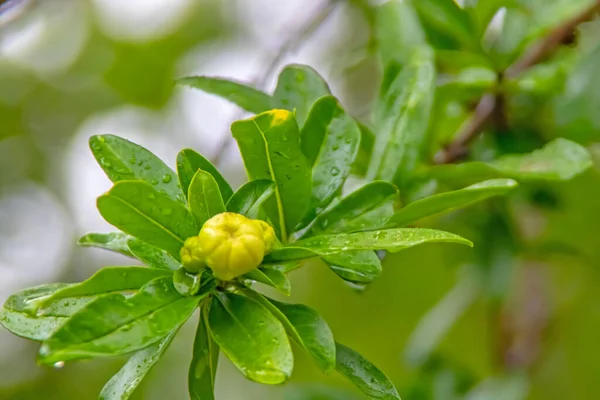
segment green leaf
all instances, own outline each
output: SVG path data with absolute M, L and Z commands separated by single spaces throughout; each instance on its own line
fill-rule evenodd
M 212 300 L 209 315 L 209 325 L 213 338 L 228 357 L 248 379 L 265 384 L 277 384 L 285 382 L 291 375 L 293 367 L 293 354 L 285 331 L 281 323 L 266 309 L 256 301 L 243 296 L 231 293 L 217 293 Z
M 387 376 L 369 361 L 353 350 L 336 342 L 336 370 L 350 380 L 357 388 L 371 399 L 392 400 L 400 400 L 400 397 L 396 389 Z
M 298 126 L 291 112 L 283 110 L 274 110 L 259 115 L 250 119 L 234 122 L 231 128 L 234 137 L 237 141 L 250 179 L 268 179 L 275 182 L 275 196 L 265 202 L 265 210 L 274 224 L 275 229 L 281 239 L 285 242 L 288 235 L 298 223 L 306 212 L 310 200 L 311 186 L 310 167 L 300 148 Z
M 526 154 L 515 154 L 502 156 L 490 162 L 468 162 L 460 164 L 451 164 L 435 166 L 425 172 L 426 176 L 446 181 L 460 181 L 491 178 L 507 177 L 519 180 L 569 180 L 591 167 L 592 163 L 591 157 L 587 149 L 578 144 L 562 138 L 558 138 L 550 142 L 540 149 Z
M 121 232 L 112 232 L 108 233 L 89 233 L 79 238 L 78 245 L 85 247 L 95 247 L 110 250 L 130 257 L 134 257 L 127 244 L 128 235 Z
M 155 268 L 174 271 L 178 269 L 181 265 L 178 261 L 166 252 L 148 244 L 136 238 L 131 237 L 127 240 L 127 244 L 132 254 L 146 265 L 150 267 Z
M 116 183 L 111 190 L 98 198 L 97 203 L 98 210 L 107 222 L 127 233 L 134 236 L 147 243 L 164 250 L 179 260 L 179 251 L 186 239 L 197 234 L 199 230 L 193 217 L 184 205 L 157 191 L 147 183 L 138 181 L 125 181 Z
M 453 38 L 467 48 L 472 50 L 476 50 L 480 49 L 479 38 L 475 33 L 475 27 L 470 18 L 470 15 L 462 9 L 452 0 L 419 0 L 411 2 L 421 18 L 428 25 L 443 35 Z
M 393 81 L 377 107 L 375 128 L 377 132 L 375 145 L 368 174 L 369 180 L 382 180 L 396 182 L 402 186 L 409 181 L 422 157 L 427 139 L 426 131 L 433 100 L 433 95 L 435 88 L 435 70 L 432 53 L 428 48 L 421 48 L 413 53 L 409 61 Z
M 371 282 L 376 278 L 380 276 L 382 271 L 381 261 L 373 251 L 348 251 L 323 257 L 322 260 L 327 263 L 331 270 L 343 279 L 350 282 L 362 284 Z
M 41 311 L 62 299 L 72 299 L 87 298 L 110 293 L 116 293 L 137 290 L 152 280 L 162 277 L 169 277 L 173 274 L 169 271 L 135 266 L 127 267 L 107 267 L 103 268 L 98 271 L 88 279 L 80 283 L 68 286 L 37 302 L 37 308 Z
M 366 125 L 359 123 L 360 135 L 361 133 L 359 147 L 357 155 L 352 166 L 352 173 L 357 176 L 362 177 L 366 175 L 369 163 L 372 155 L 375 138 L 374 133 Z
M 275 108 L 273 98 L 268 94 L 246 84 L 227 79 L 201 76 L 191 76 L 178 79 L 177 84 L 186 85 L 223 98 L 237 105 L 245 110 L 257 114 Z
M 195 174 L 199 170 L 205 171 L 212 175 L 218 185 L 224 201 L 227 201 L 233 193 L 233 191 L 230 185 L 211 162 L 202 155 L 191 149 L 184 149 L 177 155 L 177 170 L 182 189 L 187 196 L 189 187 Z
M 354 119 L 346 114 L 335 97 L 331 96 L 326 96 L 319 99 L 312 108 L 301 133 L 301 149 L 312 167 L 312 198 L 306 223 L 313 219 L 315 215 L 321 212 L 335 197 L 339 195 L 350 172 L 351 166 L 355 159 L 357 154 L 361 136 L 358 126 Z
M 396 212 L 388 222 L 385 227 L 399 227 L 426 217 L 439 213 L 467 206 L 479 201 L 481 201 L 493 196 L 502 195 L 513 189 L 518 185 L 516 181 L 509 179 L 497 179 L 484 181 L 467 187 L 462 189 L 438 194 L 412 202 Z
M 323 233 L 335 233 L 348 232 L 352 230 L 372 229 L 381 227 L 393 213 L 393 204 L 398 195 L 398 191 L 394 185 L 390 183 L 382 181 L 369 183 L 345 197 L 340 202 L 318 215 L 314 222 L 305 233 L 302 237 L 308 237 Z
M 124 400 L 128 399 L 144 378 L 165 352 L 173 340 L 179 328 L 176 328 L 162 340 L 144 349 L 138 351 L 132 355 L 126 363 L 106 384 L 103 388 L 99 396 L 99 400 Z
M 291 284 L 288 279 L 284 273 L 278 270 L 271 268 L 257 268 L 245 274 L 244 273 L 243 277 L 254 281 L 262 283 L 275 288 L 283 292 L 284 294 L 289 295 L 291 291 Z
M 64 312 L 59 315 L 53 315 L 48 312 L 43 315 L 36 315 L 35 309 L 35 305 L 52 294 L 59 290 L 69 287 L 69 284 L 59 283 L 52 283 L 25 289 L 10 296 L 5 303 L 2 310 L 0 310 L 0 323 L 9 331 L 18 336 L 37 341 L 43 341 L 50 337 L 64 322 L 67 318 L 63 316 Z M 73 313 L 79 307 L 83 307 L 87 301 L 74 301 L 69 308 Z
M 194 343 L 193 356 L 189 369 L 188 378 L 188 387 L 191 400 L 215 400 L 214 390 L 219 354 L 219 347 L 211 336 L 208 326 L 208 314 L 209 308 L 207 303 L 201 309 Z
M 271 197 L 275 190 L 275 185 L 273 181 L 265 179 L 258 179 L 246 183 L 239 188 L 228 201 L 226 205 L 227 211 L 240 214 L 252 219 L 257 219 L 259 216 L 259 212 L 264 202 Z
M 244 293 L 261 304 L 271 312 L 284 326 L 289 336 L 309 354 L 314 358 L 321 369 L 326 372 L 330 372 L 335 368 L 336 360 L 335 343 L 332 332 L 325 320 L 314 310 L 302 304 L 293 304 L 283 303 L 266 297 L 251 289 L 245 289 Z
M 416 49 L 427 45 L 426 37 L 419 20 L 410 2 L 398 0 L 392 0 L 384 3 L 379 6 L 375 7 L 375 30 L 380 56 L 381 54 L 382 64 L 387 67 L 390 63 L 399 64 L 406 64 L 411 53 Z
M 115 182 L 140 180 L 148 183 L 155 187 L 157 191 L 164 192 L 168 197 L 185 203 L 185 196 L 176 178 L 175 172 L 148 150 L 136 144 L 114 135 L 99 135 L 90 137 L 89 143 L 94 156 L 111 181 Z
M 212 175 L 202 170 L 198 170 L 193 179 L 189 187 L 188 194 L 189 207 L 196 220 L 197 227 L 202 227 L 207 220 L 216 215 L 226 211 L 218 185 Z
M 301 127 L 304 123 L 311 108 L 316 100 L 323 96 L 330 94 L 327 84 L 321 76 L 313 68 L 303 65 L 288 65 L 282 71 L 279 76 L 276 88 L 273 95 L 274 101 L 274 107 L 281 108 L 291 111 L 295 111 L 295 117 Z
M 294 242 L 284 247 L 275 249 L 264 258 L 266 263 L 282 261 L 298 260 L 318 256 L 327 256 L 347 251 L 370 250 L 386 250 L 394 252 L 425 243 L 443 242 L 464 244 L 472 247 L 471 241 L 451 233 L 437 230 L 417 228 L 398 228 L 391 229 L 341 234 L 316 236 Z
M 120 294 L 110 294 L 99 297 L 70 317 L 40 348 L 39 361 L 44 364 L 77 359 L 119 355 L 142 349 L 159 341 L 187 320 L 196 308 L 200 300 L 207 295 L 207 290 L 203 295 L 192 297 L 182 297 L 173 287 L 172 276 L 155 279 L 148 283 L 133 296 L 128 298 Z

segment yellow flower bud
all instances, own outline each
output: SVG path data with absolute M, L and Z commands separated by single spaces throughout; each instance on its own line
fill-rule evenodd
M 215 276 L 222 280 L 229 280 L 246 273 L 259 266 L 268 248 L 272 247 L 274 240 L 274 232 L 271 240 L 271 228 L 261 221 L 253 220 L 239 214 L 226 212 L 217 215 L 208 220 L 203 226 L 198 236 L 198 256 L 212 269 Z
M 261 220 L 255 220 L 261 227 L 263 231 L 263 235 L 265 243 L 265 254 L 269 253 L 272 249 L 275 244 L 276 240 L 275 232 L 274 231 L 272 227 L 267 223 Z
M 206 266 L 200 251 L 199 240 L 198 236 L 188 238 L 185 242 L 180 252 L 182 264 L 186 271 L 192 273 L 196 273 Z

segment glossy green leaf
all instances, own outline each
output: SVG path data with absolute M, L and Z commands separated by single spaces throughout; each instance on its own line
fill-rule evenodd
M 85 281 L 71 285 L 58 291 L 38 302 L 37 307 L 42 312 L 51 305 L 62 299 L 69 299 L 88 298 L 104 294 L 125 292 L 137 290 L 149 282 L 157 278 L 164 277 L 170 277 L 172 273 L 169 271 L 136 266 L 129 266 L 127 267 L 106 267 L 101 269 Z
M 178 79 L 177 83 L 199 89 L 207 93 L 213 94 L 223 98 L 237 105 L 245 110 L 257 114 L 275 108 L 273 98 L 268 94 L 246 84 L 227 79 L 201 76 L 191 76 Z
M 127 244 L 128 235 L 122 232 L 98 233 L 89 233 L 79 238 L 78 245 L 85 247 L 95 247 L 109 250 L 120 253 L 126 256 L 134 257 Z
M 48 312 L 42 315 L 36 315 L 36 305 L 41 301 L 59 290 L 69 287 L 69 284 L 59 283 L 47 284 L 25 289 L 10 296 L 5 303 L 0 313 L 0 324 L 15 335 L 37 341 L 43 341 L 50 337 L 64 322 L 67 318 L 62 315 L 55 315 Z M 84 301 L 76 301 L 70 306 L 70 310 L 74 312 L 78 307 L 82 307 L 87 303 Z
M 285 382 L 291 375 L 293 367 L 293 354 L 284 327 L 271 313 L 256 301 L 237 294 L 227 293 L 219 293 L 212 299 L 209 315 L 209 325 L 213 338 L 227 356 L 248 379 L 265 384 L 277 384 Z
M 246 183 L 237 190 L 229 200 L 226 205 L 227 211 L 240 214 L 252 219 L 257 219 L 259 216 L 259 212 L 263 203 L 273 195 L 275 190 L 275 185 L 273 181 L 265 179 L 258 179 Z
M 196 220 L 197 227 L 202 227 L 207 220 L 216 215 L 226 211 L 224 203 L 218 186 L 211 174 L 202 170 L 198 170 L 194 176 L 188 190 L 188 197 L 189 207 Z
M 326 372 L 330 372 L 335 368 L 336 362 L 335 343 L 333 334 L 327 323 L 316 311 L 311 308 L 301 304 L 293 304 L 283 303 L 266 297 L 251 289 L 245 289 L 244 293 L 261 304 L 271 312 L 284 326 L 289 336 L 315 359 L 321 369 Z
M 209 306 L 207 303 L 202 307 L 200 315 L 194 342 L 193 355 L 188 374 L 188 387 L 191 400 L 215 400 L 214 392 L 215 382 L 219 356 L 219 347 L 213 339 L 208 328 L 208 318 Z
M 312 167 L 312 198 L 306 223 L 313 219 L 315 215 L 321 212 L 340 192 L 350 172 L 351 166 L 355 159 L 358 151 L 361 136 L 359 128 L 353 118 L 346 114 L 335 97 L 331 96 L 326 96 L 319 99 L 312 108 L 301 133 L 301 149 Z
M 431 49 L 421 48 L 413 53 L 409 61 L 393 81 L 378 105 L 376 113 L 375 129 L 377 133 L 375 145 L 367 177 L 372 180 L 379 180 L 392 181 L 402 185 L 407 183 L 412 177 L 416 168 L 422 157 L 427 139 L 426 131 L 433 100 L 433 95 L 435 88 L 435 70 Z
M 381 275 L 382 269 L 381 262 L 374 251 L 367 251 L 348 251 L 322 257 L 322 260 L 329 266 L 331 270 L 343 279 L 350 282 L 362 284 L 371 282 Z
M 478 36 L 474 33 L 475 27 L 468 13 L 462 9 L 452 0 L 420 0 L 412 2 L 421 19 L 429 26 L 444 35 L 451 37 L 468 49 L 475 50 L 480 49 Z
M 298 223 L 306 212 L 310 200 L 311 186 L 310 168 L 306 159 L 302 153 L 300 147 L 298 126 L 291 112 L 283 110 L 273 110 L 249 119 L 235 122 L 231 128 L 234 137 L 237 141 L 250 179 L 269 179 L 275 183 L 275 195 L 265 202 L 265 210 L 274 224 L 275 229 L 282 241 L 286 241 L 288 235 Z
M 155 279 L 148 283 L 133 296 L 128 298 L 120 294 L 110 294 L 99 297 L 70 317 L 40 348 L 39 361 L 44 364 L 77 359 L 119 355 L 142 349 L 158 342 L 176 328 L 186 321 L 196 308 L 203 296 L 183 297 L 173 287 L 172 276 Z
M 98 198 L 97 203 L 98 210 L 107 222 L 127 233 L 136 237 L 149 244 L 164 250 L 177 259 L 180 257 L 179 252 L 185 240 L 189 237 L 197 235 L 199 229 L 196 224 L 194 218 L 184 205 L 157 191 L 147 183 L 138 181 L 124 181 L 118 183 L 108 192 Z
M 146 149 L 136 144 L 114 135 L 99 135 L 90 137 L 90 147 L 94 156 L 111 181 L 115 182 L 139 180 L 144 181 L 154 186 L 157 191 L 165 193 L 170 198 L 185 202 L 185 196 L 181 189 L 175 173 L 155 155 Z
M 233 193 L 233 191 L 230 185 L 212 163 L 202 155 L 191 149 L 184 149 L 177 155 L 177 171 L 182 189 L 187 196 L 190 185 L 194 176 L 199 169 L 207 172 L 212 175 L 219 187 L 222 197 L 225 202 L 230 198 Z
M 387 67 L 392 63 L 399 64 L 405 64 L 413 51 L 417 48 L 427 46 L 426 38 L 417 15 L 410 2 L 399 0 L 392 0 L 384 3 L 379 6 L 375 7 L 375 32 L 377 40 L 379 52 L 382 60 L 382 64 Z
M 176 271 L 181 265 L 179 262 L 165 251 L 150 245 L 136 238 L 130 237 L 127 241 L 127 245 L 134 256 L 148 266 L 154 268 Z
M 435 166 L 425 172 L 426 176 L 446 181 L 469 181 L 490 178 L 506 177 L 521 180 L 568 180 L 583 172 L 592 166 L 591 157 L 587 149 L 578 144 L 562 138 L 558 138 L 550 142 L 540 149 L 530 153 L 508 155 L 502 156 L 490 162 L 468 162 L 460 164 L 451 164 Z
M 276 88 L 273 95 L 274 101 L 274 107 L 281 108 L 295 112 L 295 116 L 299 125 L 302 127 L 314 102 L 321 97 L 330 94 L 327 84 L 321 76 L 313 68 L 303 65 L 288 65 L 282 71 L 279 76 Z
M 387 182 L 380 181 L 369 183 L 345 197 L 340 202 L 318 215 L 314 222 L 305 233 L 303 237 L 313 236 L 317 234 L 328 233 L 335 233 L 348 232 L 352 230 L 369 229 L 373 229 L 381 227 L 393 213 L 393 204 L 398 195 L 398 191 L 394 185 Z
M 400 396 L 393 384 L 385 374 L 369 361 L 353 350 L 336 342 L 336 370 L 351 381 L 357 388 L 371 399 L 390 400 L 400 400 Z
M 290 294 L 291 290 L 291 284 L 288 279 L 284 273 L 278 270 L 271 268 L 256 268 L 243 276 L 244 278 L 259 282 L 275 288 L 279 290 L 288 295 Z
M 265 257 L 265 263 L 296 260 L 318 256 L 327 256 L 347 251 L 370 250 L 386 250 L 394 252 L 425 243 L 443 242 L 463 244 L 473 246 L 470 241 L 454 234 L 438 230 L 415 228 L 398 228 L 391 229 L 352 233 L 315 236 L 295 242 L 274 250 Z
M 152 345 L 133 354 L 126 363 L 106 384 L 103 388 L 99 396 L 99 400 L 127 400 L 152 368 L 159 360 L 172 342 L 178 330 L 179 329 L 175 329 L 163 339 Z
M 518 185 L 516 181 L 509 179 L 496 179 L 484 181 L 467 187 L 462 189 L 438 194 L 418 200 L 407 205 L 395 213 L 385 226 L 390 227 L 399 227 L 428 216 L 458 208 L 464 207 L 493 196 L 502 195 L 513 189 Z

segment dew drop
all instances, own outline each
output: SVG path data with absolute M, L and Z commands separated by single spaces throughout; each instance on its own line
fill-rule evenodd
M 335 176 L 339 175 L 340 171 L 339 168 L 335 167 L 332 167 L 330 172 L 331 172 L 332 177 L 333 176 Z
M 137 161 L 136 157 L 134 156 L 136 155 L 132 155 L 129 160 L 131 164 L 135 164 Z
M 64 367 L 65 363 L 64 361 L 59 361 L 55 363 L 54 362 L 53 367 L 56 369 L 60 369 Z
M 168 183 L 170 182 L 172 178 L 170 174 L 165 174 L 162 179 L 163 184 L 164 183 Z
M 158 183 L 158 181 L 154 179 L 149 182 L 153 185 L 157 185 Z
M 147 164 L 145 166 L 144 164 L 144 169 L 147 170 L 151 169 L 151 166 Z
M 335 151 L 339 149 L 339 145 L 333 145 L 332 148 L 333 151 Z

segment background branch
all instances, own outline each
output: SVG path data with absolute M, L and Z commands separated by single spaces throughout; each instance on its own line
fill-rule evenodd
M 593 18 L 600 10 L 600 0 L 596 0 L 584 10 L 569 20 L 558 26 L 547 35 L 532 45 L 501 75 L 505 78 L 514 79 L 533 66 L 543 61 L 552 54 L 566 41 L 572 37 L 576 29 L 580 24 Z M 466 155 L 468 151 L 468 146 L 485 128 L 491 120 L 500 104 L 496 95 L 488 93 L 480 99 L 471 118 L 464 123 L 453 142 L 448 145 L 434 156 L 434 163 L 439 164 L 450 163 Z

